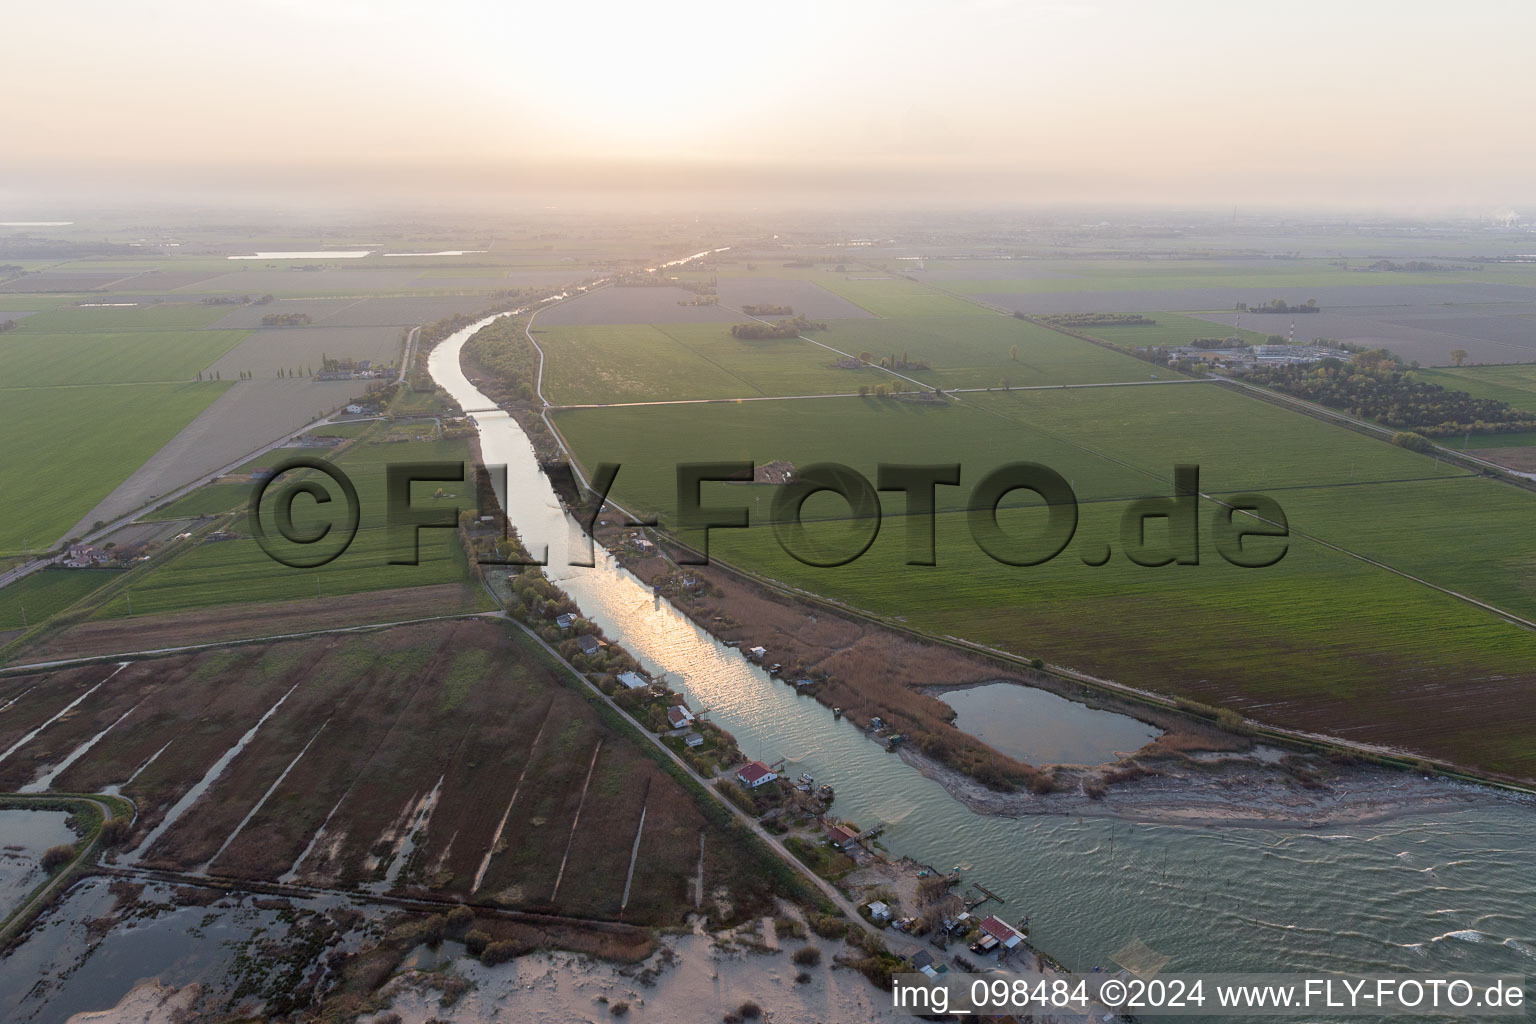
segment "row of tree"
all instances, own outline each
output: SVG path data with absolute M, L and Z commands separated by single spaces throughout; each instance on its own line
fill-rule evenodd
M 744 340 L 794 339 L 804 332 L 828 329 L 826 324 L 811 321 L 802 315 L 788 319 L 778 320 L 771 324 L 759 322 L 733 324 L 730 330 L 732 337 Z
M 1401 430 L 1429 436 L 1444 436 L 1469 433 L 1501 433 L 1536 429 L 1536 412 L 1516 408 L 1502 401 L 1478 397 L 1421 380 L 1386 350 L 1374 349 L 1355 354 L 1348 363 L 1331 357 L 1312 366 L 1298 365 L 1262 366 L 1246 372 L 1247 380 Z

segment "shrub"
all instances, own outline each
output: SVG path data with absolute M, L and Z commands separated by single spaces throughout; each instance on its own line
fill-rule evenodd
M 609 1013 L 615 1017 L 620 1017 L 624 1016 L 629 1012 L 630 1006 L 626 1001 L 621 1000 L 611 1005 Z
M 792 960 L 795 964 L 803 966 L 817 966 L 821 961 L 821 953 L 819 949 L 813 946 L 808 946 L 798 949 L 792 956 Z
M 834 915 L 821 915 L 812 919 L 812 926 L 818 936 L 828 939 L 841 939 L 845 937 L 848 931 L 848 922 L 841 917 Z
M 755 1020 L 761 1017 L 762 1011 L 759 1005 L 753 1001 L 749 1000 L 739 1006 L 737 1012 L 743 1020 Z
M 446 918 L 440 914 L 432 914 L 422 922 L 421 937 L 423 942 L 431 948 L 437 948 L 446 936 L 447 924 Z
M 120 846 L 128 837 L 131 826 L 129 819 L 122 817 L 114 817 L 105 822 L 101 830 L 100 840 L 103 845 L 109 847 Z
M 70 862 L 75 857 L 75 847 L 70 844 L 61 844 L 50 848 L 42 855 L 41 862 L 43 868 L 50 873 L 57 870 Z
M 474 911 L 466 906 L 457 906 L 446 915 L 446 923 L 449 933 L 455 935 L 462 935 L 474 921 Z
M 491 939 L 490 935 L 482 930 L 475 929 L 467 932 L 464 937 L 466 948 L 471 955 L 478 956 L 487 948 Z
M 509 941 L 497 941 L 487 944 L 480 955 L 481 963 L 492 966 L 510 961 L 518 955 L 518 948 L 516 943 Z
M 811 975 L 807 972 L 801 971 L 796 974 L 795 979 L 796 983 L 801 984 L 807 984 L 811 979 Z

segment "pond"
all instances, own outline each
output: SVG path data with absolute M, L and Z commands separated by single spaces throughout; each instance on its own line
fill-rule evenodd
M 77 838 L 67 824 L 69 811 L 20 808 L 0 809 L 0 919 L 4 918 L 34 889 L 47 879 L 40 863 L 43 853 L 53 846 L 74 843 Z
M 1031 765 L 1073 764 L 1094 765 L 1117 760 L 1121 754 L 1134 751 L 1162 734 L 1160 729 L 1129 716 L 1090 707 L 1043 690 L 1002 681 L 945 692 L 937 695 L 958 712 L 954 725 L 1003 753 Z

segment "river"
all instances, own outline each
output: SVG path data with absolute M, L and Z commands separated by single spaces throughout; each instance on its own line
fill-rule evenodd
M 1005 897 L 1008 920 L 1031 916 L 1032 940 L 1075 970 L 1111 965 L 1111 955 L 1136 938 L 1170 958 L 1167 971 L 1463 971 L 1536 975 L 1536 810 L 1513 798 L 1462 811 L 1407 816 L 1366 825 L 1318 830 L 1183 826 L 1069 817 L 1004 818 L 980 815 L 815 701 L 796 693 L 702 630 L 597 548 L 595 568 L 566 567 L 564 553 L 577 528 L 563 511 L 518 424 L 503 412 L 475 414 L 486 465 L 507 465 L 506 510 L 531 552 L 549 544 L 549 574 L 605 633 L 735 736 L 748 757 L 789 759 L 793 774 L 805 771 L 836 786 L 838 813 L 859 822 L 887 821 L 884 846 L 944 869 L 955 867 Z M 484 321 L 443 340 L 429 356 L 430 373 L 466 410 L 495 407 L 460 371 L 459 349 Z

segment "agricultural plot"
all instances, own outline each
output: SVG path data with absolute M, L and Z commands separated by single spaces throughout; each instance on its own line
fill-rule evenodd
M 1005 380 L 1014 387 L 1068 384 L 1123 382 L 1177 378 L 1177 373 L 1015 318 L 992 315 L 897 317 L 863 321 L 836 321 L 816 337 L 829 345 L 856 355 L 867 351 L 877 361 L 883 358 L 928 363 L 932 370 L 902 370 L 903 375 L 938 387 L 1000 387 Z M 885 374 L 858 382 L 872 384 L 891 381 Z
M 625 288 L 612 287 L 600 288 L 542 311 L 536 320 L 541 327 L 631 324 L 728 323 L 742 320 L 741 314 L 713 305 L 687 305 L 698 296 L 682 288 L 658 286 Z
M 1290 335 L 1293 320 L 1296 341 L 1305 343 L 1317 338 L 1329 338 L 1367 347 L 1385 347 L 1406 360 L 1417 361 L 1426 366 L 1449 366 L 1453 361 L 1452 352 L 1461 348 L 1472 362 L 1529 362 L 1536 358 L 1536 318 L 1493 314 L 1446 317 L 1442 307 L 1405 306 L 1393 308 L 1361 307 L 1293 317 L 1258 314 L 1218 313 L 1201 314 L 1201 318 L 1225 324 L 1237 323 L 1250 329 Z M 1521 304 L 1513 308 L 1528 309 L 1529 305 Z
M 260 328 L 264 317 L 273 314 L 301 313 L 310 316 L 317 327 L 402 327 L 422 325 L 459 313 L 472 314 L 485 307 L 490 300 L 482 294 L 444 297 L 391 297 L 300 299 L 279 300 L 263 305 L 244 306 L 228 313 L 213 326 L 223 328 Z
M 2 750 L 79 698 L 76 712 L 49 725 L 0 763 L 0 784 L 12 789 L 38 779 L 75 755 L 52 788 L 87 792 L 118 784 L 141 812 L 123 855 L 150 867 L 206 870 L 215 877 L 298 881 L 325 886 L 368 885 L 403 894 L 466 896 L 507 907 L 616 919 L 638 834 L 637 876 L 623 917 L 641 924 L 679 924 L 694 905 L 688 894 L 703 842 L 706 889 L 723 891 L 737 920 L 771 907 L 772 871 L 767 852 L 728 833 L 723 812 L 661 767 L 656 754 L 620 726 L 528 641 L 502 623 L 462 620 L 356 635 L 247 646 L 148 661 L 0 678 L 0 701 L 18 699 L 0 724 Z
M 44 569 L 0 589 L 0 633 L 37 625 L 120 574 L 116 569 L 65 569 Z
M 1511 284 L 1466 282 L 1441 284 L 1384 282 L 1379 284 L 1323 285 L 1292 283 L 1284 279 L 1262 280 L 1243 286 L 1061 290 L 1043 288 L 1009 293 L 996 288 L 997 282 L 981 282 L 982 286 L 965 293 L 1007 310 L 1036 314 L 1086 312 L 1232 310 L 1237 303 L 1260 304 L 1279 298 L 1295 306 L 1314 298 L 1324 311 L 1342 312 L 1348 307 L 1374 307 L 1384 305 L 1422 306 L 1482 302 L 1525 303 L 1536 301 L 1536 290 Z M 1056 281 L 1025 282 L 1040 286 L 1062 283 Z M 960 291 L 960 283 L 947 282 L 944 287 Z M 1274 320 L 1289 321 L 1290 317 L 1274 316 Z M 1296 320 L 1310 320 L 1311 314 Z
M 403 328 L 395 326 L 351 327 L 317 326 L 286 328 L 261 328 L 246 334 L 242 342 L 228 350 L 208 368 L 230 380 L 246 370 L 257 378 L 275 378 L 279 370 L 304 375 L 305 367 L 319 373 L 324 359 L 366 359 L 385 364 L 397 363 L 403 350 Z M 359 380 L 351 386 L 360 392 L 367 384 Z
M 1421 370 L 1418 375 L 1421 380 L 1453 389 L 1465 391 L 1475 396 L 1503 401 L 1517 408 L 1536 411 L 1536 364 L 1515 364 L 1513 365 L 1466 367 L 1453 369 Z M 1485 438 L 1490 446 L 1503 443 L 1498 436 Z
M 544 327 L 540 316 L 534 335 L 546 356 L 544 392 L 556 404 L 754 397 L 766 395 L 852 393 L 861 383 L 871 385 L 889 377 L 872 370 L 850 371 L 833 368 L 837 355 L 802 339 L 741 340 L 731 337 L 726 326 L 718 324 L 683 324 Z
M 870 317 L 868 311 L 848 300 L 832 293 L 814 281 L 799 279 L 753 276 L 727 276 L 719 278 L 717 285 L 720 303 L 737 308 L 747 304 L 770 304 L 791 306 L 794 315 L 802 315 L 814 320 L 828 320 Z
M 188 381 L 237 346 L 246 333 L 238 331 L 145 331 L 122 333 L 45 334 L 18 329 L 0 336 L 0 377 L 8 388 L 142 382 Z
M 409 557 L 410 551 L 393 542 L 386 525 L 385 485 L 387 466 L 393 463 L 466 461 L 469 453 L 464 440 L 422 442 L 372 443 L 351 449 L 337 458 L 337 465 L 354 481 L 359 497 L 359 530 L 344 554 L 319 568 L 293 568 L 273 560 L 254 540 L 245 516 L 238 517 L 232 528 L 240 534 L 239 539 L 200 543 L 178 557 L 155 567 L 101 609 L 97 618 L 112 618 L 135 614 L 156 614 L 229 604 L 340 596 L 376 590 L 429 586 L 469 580 L 468 563 L 453 530 L 427 529 L 419 533 L 419 564 L 389 564 L 392 557 Z M 417 484 L 412 491 L 413 507 L 424 510 L 473 507 L 473 484 Z M 345 518 L 339 489 L 332 485 L 333 503 L 326 507 L 305 499 L 294 503 L 294 524 L 300 532 L 318 531 L 329 522 L 339 535 Z M 283 549 L 304 558 L 320 552 L 297 547 Z M 279 465 L 284 456 L 280 452 L 264 458 L 264 464 Z M 279 537 L 271 520 L 265 520 L 270 535 Z M 440 485 L 445 495 L 434 496 Z
M 884 495 L 885 522 L 865 556 L 836 569 L 807 565 L 784 554 L 767 523 L 774 487 L 737 484 L 706 485 L 706 504 L 747 505 L 760 529 L 713 532 L 710 555 L 938 634 L 959 636 L 1122 680 L 1252 712 L 1262 720 L 1404 747 L 1520 778 L 1536 778 L 1536 751 L 1523 695 L 1536 678 L 1536 635 L 1434 588 L 1443 587 L 1536 619 L 1536 589 L 1529 583 L 1531 495 L 1210 385 L 996 393 L 941 406 L 869 399 L 788 404 L 576 410 L 558 414 L 558 424 L 585 464 L 622 462 L 614 497 L 633 511 L 673 515 L 676 462 L 731 459 L 844 462 L 875 478 L 876 463 L 962 463 L 962 488 L 938 487 L 938 566 L 907 566 L 904 506 L 898 493 Z M 1263 492 L 1279 502 L 1295 532 L 1280 563 L 1251 570 L 1230 565 L 1212 549 L 1214 503 L 1200 502 L 1201 564 L 1144 567 L 1125 558 L 1119 524 L 1131 499 L 1171 493 L 1174 464 L 1198 463 L 1206 493 Z M 991 468 L 1017 459 L 1041 463 L 1063 474 L 1080 500 L 1079 525 L 1068 548 L 1047 564 L 1015 568 L 987 558 L 972 539 L 963 510 L 972 486 Z M 871 524 L 848 521 L 848 504 L 823 494 L 805 504 L 809 540 L 822 556 L 856 549 Z M 1006 531 L 1040 531 L 1042 511 L 1026 490 L 1005 499 L 999 521 Z M 1154 524 L 1148 541 L 1160 547 L 1167 534 Z M 1447 687 L 1466 696 L 1447 705 Z
M 47 549 L 66 536 L 66 531 L 223 393 L 228 383 L 186 383 L 120 386 L 36 388 L 6 390 L 0 404 L 0 435 L 6 439 L 8 454 L 0 463 L 0 551 L 19 552 L 24 544 L 33 552 Z
M 110 521 L 181 488 L 207 474 L 216 472 L 258 447 L 274 442 L 361 394 L 359 382 L 321 382 L 305 379 L 265 379 L 237 381 L 117 486 L 100 503 L 86 512 L 73 532 L 78 533 L 97 520 Z
M 107 333 L 118 334 L 143 331 L 162 332 L 184 331 L 210 326 L 223 317 L 226 307 L 208 306 L 200 304 L 146 302 L 135 306 L 66 306 L 49 310 L 17 329 L 19 333 L 65 334 L 70 333 Z
M 1124 347 L 1188 346 L 1196 339 L 1238 337 L 1251 345 L 1264 344 L 1269 336 L 1258 329 L 1265 326 L 1262 316 L 1250 316 L 1242 319 L 1243 327 L 1219 325 L 1210 319 L 1165 312 L 1140 314 L 1157 322 L 1150 325 L 1105 326 L 1101 325 L 1081 326 L 1074 329 Z
M 878 317 L 907 317 L 989 315 L 989 311 L 974 303 L 953 297 L 913 281 L 869 271 L 856 270 L 843 273 L 817 273 L 812 279 L 826 289 L 854 303 Z

